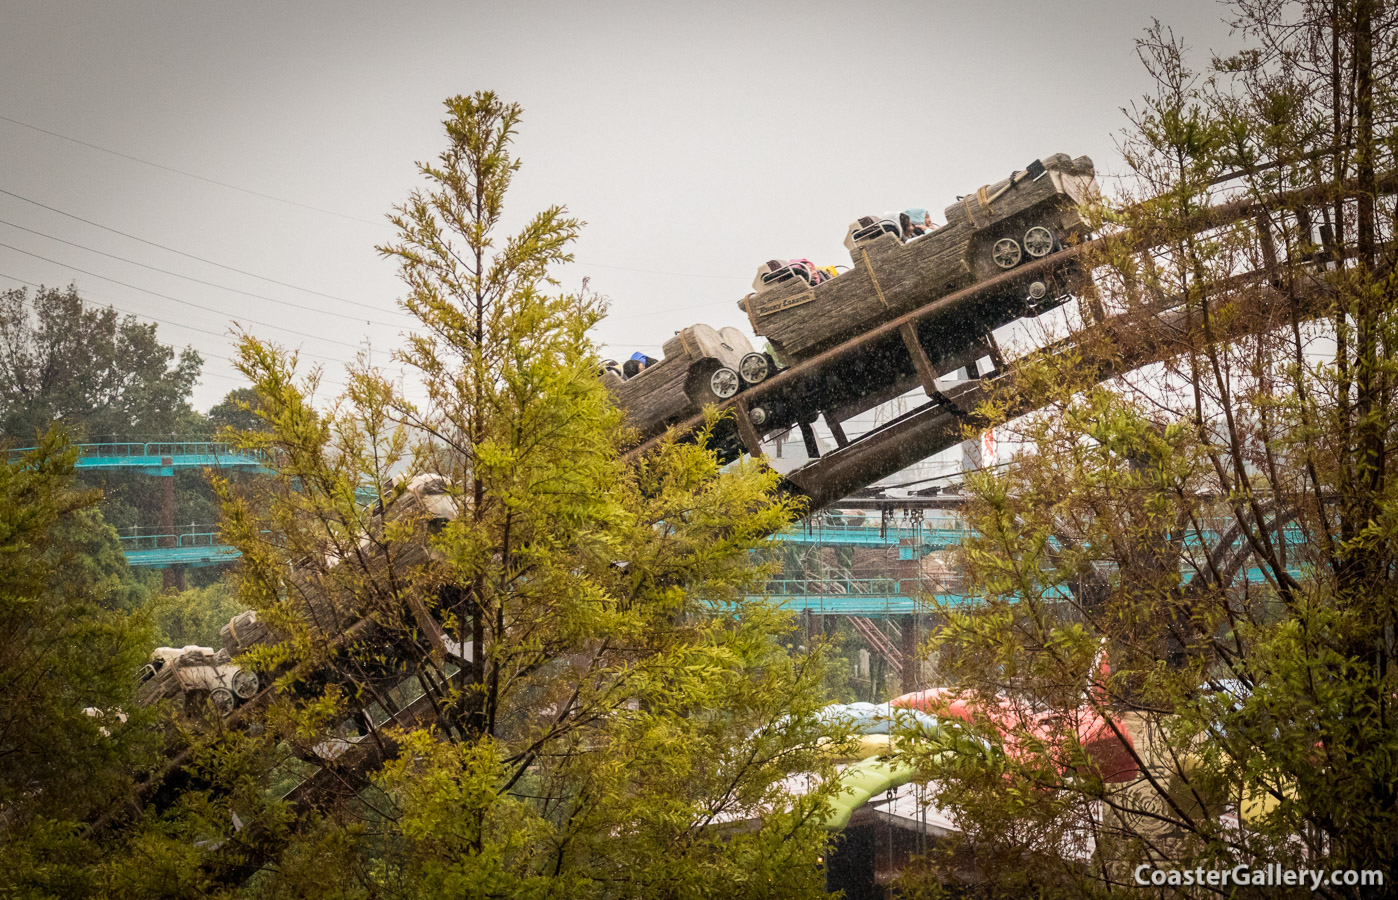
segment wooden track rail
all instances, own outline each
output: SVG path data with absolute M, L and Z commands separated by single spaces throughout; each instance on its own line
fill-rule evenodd
M 782 402 L 787 395 L 806 393 L 875 347 L 900 346 L 907 355 L 906 376 L 891 380 L 880 402 L 920 386 L 932 401 L 879 428 L 853 439 L 846 437 L 838 419 L 825 410 L 825 419 L 836 439 L 838 449 L 788 474 L 787 490 L 805 496 L 813 511 L 964 440 L 966 426 L 981 425 L 970 414 L 992 388 L 1013 379 L 1013 372 L 1000 367 L 991 377 L 938 391 L 937 376 L 917 327 L 926 320 L 973 307 L 974 302 L 1064 271 L 1110 249 L 1124 247 L 1141 254 L 1167 240 L 1167 235 L 1121 234 L 1088 240 L 935 300 L 786 369 L 713 409 L 714 414 L 735 417 L 743 448 L 749 455 L 760 456 L 760 434 L 753 429 L 747 412 L 763 403 Z M 1105 336 L 1130 352 L 1102 365 L 1102 380 L 1163 359 L 1168 342 L 1181 340 L 1185 314 L 1159 308 L 1149 317 L 1103 317 L 1079 334 L 1040 353 L 1057 353 Z M 1201 211 L 1192 226 L 1197 233 L 1249 220 L 1264 223 L 1269 212 L 1287 212 L 1354 193 L 1354 187 L 1319 186 L 1286 193 L 1266 204 L 1250 199 L 1230 202 Z M 1276 294 L 1277 250 L 1269 228 L 1259 226 L 1259 252 L 1264 264 L 1257 270 L 1236 275 L 1219 286 L 1217 293 L 1225 296 L 1242 287 L 1268 283 Z M 664 440 L 689 434 L 704 424 L 706 417 L 698 414 L 630 450 L 628 457 L 643 455 Z M 1377 190 L 1387 195 L 1398 189 L 1398 172 L 1380 177 Z M 800 427 L 804 438 L 811 429 L 803 420 Z M 1301 294 L 1314 293 L 1305 286 L 1297 287 Z M 984 347 L 984 355 L 993 355 L 994 347 Z M 1267 309 L 1257 309 L 1254 314 L 1267 316 Z

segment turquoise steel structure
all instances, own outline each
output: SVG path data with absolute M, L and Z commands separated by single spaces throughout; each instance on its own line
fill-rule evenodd
M 879 618 L 928 612 L 934 605 L 958 605 L 976 600 L 966 594 L 964 578 L 955 572 L 917 578 L 859 578 L 843 577 L 781 578 L 768 581 L 764 595 L 789 610 L 817 615 L 849 615 Z M 947 519 L 940 523 L 921 526 L 862 526 L 815 524 L 772 536 L 771 541 L 788 544 L 897 549 L 901 559 L 918 559 L 934 551 L 955 548 L 970 532 Z M 130 565 L 159 568 L 177 565 L 196 567 L 234 562 L 240 555 L 236 548 L 218 543 L 218 534 L 210 530 L 192 530 L 184 533 L 125 536 L 120 539 Z M 1251 584 L 1265 581 L 1260 570 L 1252 569 L 1242 574 Z
M 194 469 L 237 469 L 265 473 L 274 471 L 270 457 L 265 453 L 236 448 L 226 442 L 208 441 L 151 441 L 98 443 L 74 445 L 79 454 L 75 467 L 80 470 L 130 469 L 161 478 L 173 478 L 176 471 Z M 198 567 L 224 564 L 235 560 L 241 555 L 236 548 L 218 543 L 218 535 L 207 525 L 180 532 L 169 520 L 155 533 L 120 536 L 123 551 L 130 565 L 145 568 Z M 371 503 L 378 493 L 368 487 L 361 499 Z M 32 448 L 10 450 L 11 460 Z M 172 481 L 163 483 L 162 489 L 168 492 L 174 486 Z
M 875 618 L 909 615 L 927 611 L 933 604 L 956 604 L 970 602 L 959 575 L 947 574 L 926 578 L 861 578 L 835 577 L 774 579 L 768 583 L 765 595 L 791 611 Z M 773 541 L 787 544 L 896 549 L 901 560 L 919 559 L 931 552 L 957 547 L 969 532 L 959 517 L 943 513 L 921 519 L 870 524 L 826 511 L 786 532 L 772 536 Z M 238 449 L 224 442 L 180 442 L 154 441 L 78 445 L 77 469 L 136 469 L 158 477 L 172 477 L 177 470 L 214 468 L 272 472 L 271 460 L 263 453 Z M 130 566 L 162 569 L 219 565 L 235 561 L 241 555 L 236 548 L 219 543 L 217 533 L 209 526 L 195 526 L 182 532 L 169 523 L 157 533 L 121 536 L 123 550 Z M 1261 582 L 1261 572 L 1248 571 L 1247 579 Z M 372 502 L 374 490 L 366 487 L 364 500 Z M 1299 534 L 1293 537 L 1287 528 L 1287 541 L 1299 540 Z M 13 450 L 12 457 L 25 451 Z
M 150 441 L 146 442 L 113 442 L 75 445 L 79 455 L 74 466 L 79 470 L 135 470 L 161 479 L 166 522 L 159 529 L 162 533 L 121 537 L 123 551 L 130 565 L 163 569 L 217 565 L 237 558 L 238 553 L 234 548 L 218 544 L 214 533 L 177 534 L 174 524 L 173 477 L 177 471 L 210 468 L 272 472 L 271 460 L 266 454 L 236 448 L 224 442 L 208 441 Z M 25 449 L 10 450 L 11 460 L 23 453 Z
M 240 468 L 266 472 L 272 471 L 269 458 L 260 452 L 237 449 L 226 443 L 206 441 L 180 442 L 162 442 L 85 443 L 76 446 L 79 456 L 75 466 L 80 469 L 136 468 L 155 476 L 171 477 L 177 470 L 197 468 Z M 26 451 L 13 450 L 12 457 Z
M 128 564 L 134 567 L 163 569 L 176 565 L 194 568 L 231 563 L 242 555 L 235 547 L 218 543 L 218 534 L 214 532 L 188 532 L 170 535 L 162 534 L 148 534 L 120 536 L 121 545 Z

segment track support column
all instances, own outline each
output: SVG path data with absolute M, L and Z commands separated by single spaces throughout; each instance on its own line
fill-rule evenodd
M 760 438 L 754 426 L 745 400 L 740 397 L 733 404 L 739 435 L 749 455 L 756 459 L 763 459 L 765 455 L 762 449 Z
M 901 687 L 904 693 L 922 689 L 920 638 L 918 626 L 918 617 L 914 615 L 903 615 L 898 617 L 898 622 L 901 632 L 900 648 L 902 660 Z
M 161 494 L 161 524 L 164 535 L 158 541 L 159 547 L 172 548 L 176 547 L 175 504 L 175 481 L 172 457 L 162 457 L 160 474 Z M 171 565 L 164 569 L 162 575 L 162 585 L 165 590 L 181 591 L 185 587 L 183 566 Z

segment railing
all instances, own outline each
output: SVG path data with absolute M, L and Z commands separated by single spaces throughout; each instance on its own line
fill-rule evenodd
M 958 573 L 947 573 L 934 576 L 899 578 L 884 577 L 866 578 L 837 577 L 833 578 L 782 578 L 769 580 L 765 587 L 766 594 L 774 598 L 794 596 L 839 598 L 844 597 L 889 596 L 915 597 L 926 594 L 960 594 L 964 592 L 966 583 L 964 576 Z
M 939 517 L 925 520 L 920 525 L 855 525 L 814 522 L 799 523 L 790 530 L 773 536 L 774 540 L 792 543 L 811 543 L 848 544 L 872 546 L 912 546 L 943 547 L 956 544 L 978 533 L 958 517 Z M 1184 535 L 1183 546 L 1186 551 L 1216 550 L 1224 536 L 1223 532 L 1207 529 L 1201 533 L 1191 530 Z M 1299 526 L 1291 524 L 1281 529 L 1281 536 L 1288 546 L 1296 547 L 1305 544 L 1305 535 Z M 1247 539 L 1237 534 L 1232 536 L 1232 545 L 1238 546 Z M 1051 538 L 1049 543 L 1056 546 L 1058 540 Z
M 952 517 L 940 517 L 917 524 L 892 524 L 885 526 L 877 524 L 858 525 L 823 522 L 804 522 L 779 536 L 783 539 L 803 542 L 860 543 L 895 545 L 903 541 L 926 543 L 949 538 L 958 539 L 969 532 L 962 520 Z
M 123 537 L 121 541 L 123 554 L 130 566 L 140 568 L 199 567 L 225 564 L 237 560 L 242 554 L 237 548 L 219 543 L 217 534 L 212 532 L 175 535 L 149 534 Z
M 128 553 L 148 550 L 181 548 L 214 547 L 222 546 L 217 532 L 187 532 L 178 534 L 160 533 L 121 535 L 120 540 L 123 551 Z
M 74 445 L 79 453 L 78 467 L 123 466 L 135 466 L 150 467 L 163 465 L 163 460 L 170 459 L 173 465 L 180 467 L 231 466 L 252 466 L 272 469 L 272 459 L 262 451 L 239 449 L 225 442 L 199 441 L 150 441 L 80 444 Z M 11 461 L 34 448 L 9 450 Z
M 876 529 L 885 528 L 890 531 L 897 530 L 901 531 L 962 529 L 966 527 L 964 518 L 960 515 L 943 513 L 920 519 L 908 519 L 901 517 L 892 517 L 887 521 L 882 521 L 877 517 L 863 517 L 864 521 L 848 521 L 851 516 L 831 516 L 819 513 L 803 521 L 813 527 L 829 529 Z
M 164 440 L 142 443 L 78 444 L 80 455 L 87 457 L 137 458 L 210 458 L 244 464 L 251 460 L 270 467 L 270 456 L 262 451 L 241 449 L 224 442 L 192 441 L 170 442 Z
M 958 603 L 971 600 L 964 595 L 965 579 L 957 573 L 937 577 L 881 578 L 781 578 L 768 581 L 759 596 L 774 601 L 783 608 L 816 614 L 880 616 L 907 614 L 930 611 L 933 602 Z

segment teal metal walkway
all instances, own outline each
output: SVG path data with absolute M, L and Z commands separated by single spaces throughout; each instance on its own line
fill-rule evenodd
M 770 599 L 783 609 L 820 615 L 860 616 L 875 618 L 930 612 L 938 606 L 970 605 L 980 602 L 980 598 L 966 594 L 964 577 L 957 574 L 946 574 L 933 577 L 897 579 L 889 578 L 839 578 L 773 579 L 766 584 L 766 594 L 750 595 L 749 600 Z M 1252 567 L 1235 575 L 1234 581 L 1254 585 L 1264 584 L 1268 580 L 1260 568 Z M 1068 601 L 1072 595 L 1066 585 L 1059 585 L 1054 595 Z M 1307 574 L 1300 568 L 1288 568 L 1293 577 L 1302 578 Z
M 75 444 L 79 456 L 74 466 L 79 470 L 111 470 L 128 469 L 169 480 L 177 471 L 213 468 L 269 473 L 273 471 L 270 458 L 264 453 L 236 448 L 225 441 L 149 441 Z M 171 522 L 160 529 L 167 533 L 125 536 L 121 538 L 122 549 L 129 565 L 144 568 L 203 567 L 231 562 L 241 555 L 235 548 L 217 543 L 217 536 L 212 530 L 178 533 Z M 172 482 L 166 481 L 161 489 L 168 493 L 173 489 Z M 11 460 L 27 451 L 18 449 L 10 452 Z
M 943 515 L 914 524 L 845 524 L 822 521 L 797 523 L 789 531 L 775 535 L 773 539 L 789 543 L 813 545 L 883 547 L 912 547 L 927 551 L 952 548 L 960 545 L 963 540 L 974 533 L 959 517 Z M 1184 549 L 1195 550 L 1204 546 L 1215 547 L 1224 537 L 1217 531 L 1205 530 L 1201 533 L 1189 532 L 1183 542 Z M 1304 540 L 1304 535 L 1296 525 L 1288 525 L 1281 530 L 1288 546 L 1299 546 Z M 1237 543 L 1238 537 L 1234 534 L 1230 539 Z
M 102 469 L 133 468 L 143 470 L 152 475 L 172 476 L 176 470 L 211 468 L 242 468 L 265 472 L 272 472 L 269 458 L 260 452 L 237 449 L 226 443 L 201 441 L 197 442 L 133 442 L 86 444 L 74 445 L 80 454 L 75 466 L 79 469 Z M 32 448 L 10 450 L 11 460 Z
M 270 474 L 274 471 L 270 457 L 262 452 L 239 449 L 225 442 L 211 441 L 149 441 L 74 444 L 79 454 L 75 467 L 80 470 L 132 469 L 152 476 L 172 477 L 176 471 L 207 468 L 238 469 Z M 236 548 L 219 544 L 212 526 L 194 526 L 209 530 L 180 532 L 168 523 L 159 534 L 140 534 L 120 537 L 123 551 L 130 566 L 146 568 L 197 567 L 223 564 L 236 560 L 241 554 Z M 367 504 L 378 500 L 377 488 L 367 486 L 356 492 L 359 500 Z M 11 460 L 34 448 L 21 448 L 9 451 Z
M 190 532 L 171 535 L 158 534 L 125 536 L 120 537 L 123 552 L 129 565 L 134 567 L 162 569 L 177 565 L 195 568 L 229 563 L 239 558 L 242 554 L 234 547 L 217 543 L 218 535 L 214 532 Z
M 772 536 L 771 540 L 790 544 L 899 548 L 901 558 L 919 558 L 930 551 L 955 546 L 967 533 L 964 529 L 952 527 L 952 520 L 946 520 L 945 525 L 938 527 L 893 527 L 834 525 L 819 523 Z M 121 537 L 123 549 L 131 566 L 162 568 L 173 565 L 212 565 L 237 559 L 241 554 L 233 547 L 216 543 L 217 535 L 210 526 L 199 526 L 208 530 L 163 534 L 145 534 Z M 191 562 L 205 557 L 207 561 Z
M 749 600 L 770 599 L 783 609 L 820 615 L 850 615 L 877 617 L 930 612 L 934 604 L 964 604 L 972 601 L 964 593 L 964 583 L 959 576 L 938 579 L 846 578 L 775 579 L 767 582 L 765 594 L 751 596 Z
M 790 544 L 885 548 L 898 547 L 900 559 L 918 559 L 930 552 L 958 546 L 969 532 L 958 517 L 940 516 L 916 523 L 872 524 L 855 524 L 833 523 L 825 519 L 797 524 L 791 530 L 773 536 L 774 540 Z
M 971 602 L 958 575 L 919 579 L 865 578 L 776 579 L 768 583 L 766 595 L 786 609 L 818 615 L 893 616 L 928 610 L 935 604 L 952 605 Z M 771 537 L 774 542 L 799 545 L 897 549 L 900 560 L 919 559 L 933 551 L 957 547 L 970 532 L 959 517 L 945 514 L 914 521 L 871 522 L 860 515 L 831 516 L 828 512 Z M 78 469 L 135 469 L 156 476 L 172 476 L 177 469 L 232 468 L 272 473 L 271 460 L 263 453 L 238 449 L 224 442 L 154 442 L 79 444 Z M 221 565 L 235 561 L 242 555 L 235 547 L 218 543 L 218 536 L 211 526 L 193 526 L 183 532 L 168 525 L 160 533 L 123 536 L 120 541 L 128 563 L 135 567 L 162 569 Z M 1185 541 L 1191 545 L 1219 539 L 1216 534 Z M 1249 581 L 1261 581 L 1261 572 L 1249 570 L 1244 577 Z M 378 497 L 374 488 L 364 488 L 366 503 Z M 1300 539 L 1286 528 L 1287 542 Z M 13 450 L 11 458 L 25 451 Z

